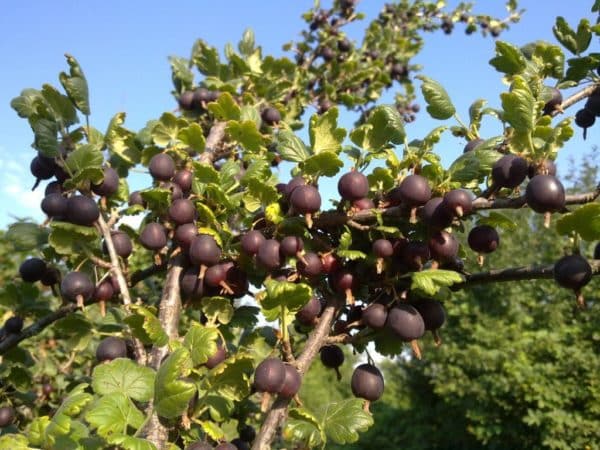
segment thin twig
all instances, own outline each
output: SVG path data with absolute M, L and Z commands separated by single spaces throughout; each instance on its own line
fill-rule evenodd
M 22 341 L 38 334 L 51 324 L 60 319 L 65 317 L 71 313 L 76 311 L 78 307 L 76 303 L 70 303 L 61 307 L 56 311 L 40 319 L 17 334 L 7 334 L 1 342 L 0 340 L 0 355 L 2 355 Z

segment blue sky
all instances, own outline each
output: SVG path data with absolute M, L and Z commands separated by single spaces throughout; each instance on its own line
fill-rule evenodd
M 242 0 L 157 2 L 143 0 L 90 2 L 66 0 L 20 2 L 3 0 L 0 18 L 0 55 L 4 61 L 0 88 L 0 225 L 3 229 L 17 217 L 27 216 L 43 221 L 39 206 L 43 193 L 43 185 L 32 193 L 33 180 L 29 172 L 29 162 L 35 154 L 31 147 L 32 135 L 27 122 L 17 117 L 8 104 L 24 87 L 40 88 L 43 83 L 58 84 L 57 74 L 66 68 L 64 53 L 70 53 L 78 59 L 88 79 L 92 112 L 91 124 L 102 131 L 116 112 L 127 111 L 126 125 L 134 130 L 143 126 L 147 120 L 158 117 L 162 112 L 175 110 L 176 105 L 171 95 L 170 67 L 166 58 L 170 55 L 188 56 L 194 40 L 200 37 L 220 49 L 228 42 L 237 42 L 245 28 L 252 27 L 264 53 L 282 54 L 281 44 L 297 38 L 303 23 L 299 16 L 312 5 L 312 0 L 281 1 L 269 0 L 252 1 Z M 499 94 L 504 88 L 499 75 L 487 62 L 494 54 L 494 40 L 476 35 L 466 37 L 460 24 L 450 38 L 439 33 L 428 35 L 425 49 L 415 62 L 423 65 L 423 73 L 443 83 L 462 117 L 468 116 L 468 107 L 476 98 L 487 98 L 492 106 L 499 106 Z M 521 22 L 500 38 L 521 45 L 537 38 L 555 42 L 551 30 L 555 16 L 562 15 L 574 26 L 581 16 L 594 20 L 590 13 L 591 1 L 537 0 L 521 0 L 521 5 L 527 10 Z M 584 142 L 579 131 L 559 157 L 559 164 L 566 168 L 567 155 L 580 156 L 597 142 L 599 126 L 588 131 L 588 140 Z M 422 112 L 415 123 L 407 126 L 409 138 L 419 138 L 439 124 Z M 438 146 L 444 162 L 449 163 L 461 153 L 464 142 L 448 138 Z M 500 16 L 504 14 L 504 0 L 479 0 L 474 11 L 487 12 Z M 362 0 L 358 7 L 371 19 L 382 8 L 383 0 Z M 350 38 L 358 39 L 361 25 L 349 29 Z M 353 116 L 343 115 L 349 126 Z M 598 40 L 591 44 L 598 51 Z

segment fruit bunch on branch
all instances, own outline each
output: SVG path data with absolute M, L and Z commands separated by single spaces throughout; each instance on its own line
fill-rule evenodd
M 56 447 L 66 440 L 81 447 L 88 438 L 100 445 L 127 448 L 265 448 L 286 443 L 310 448 L 353 441 L 374 422 L 368 407 L 384 393 L 384 377 L 369 352 L 424 358 L 419 341 L 430 330 L 437 345 L 452 292 L 475 284 L 547 278 L 572 291 L 579 306 L 585 307 L 584 287 L 600 270 L 598 260 L 581 255 L 582 242 L 600 240 L 598 197 L 600 190 L 569 195 L 557 175 L 555 158 L 574 133 L 569 109 L 585 101 L 584 111 L 595 112 L 600 60 L 587 50 L 600 29 L 582 20 L 576 33 L 560 19 L 554 29 L 559 45 L 540 41 L 521 48 L 499 40 L 491 64 L 510 85 L 495 108 L 478 99 L 470 106 L 468 123 L 461 119 L 445 89 L 410 62 L 422 47 L 424 33 L 440 29 L 449 35 L 457 23 L 495 37 L 520 15 L 513 0 L 506 20 L 472 14 L 468 5 L 449 12 L 436 3 L 414 0 L 385 5 L 380 15 L 367 26 L 362 43 L 350 42 L 343 27 L 362 18 L 356 1 L 338 0 L 329 10 L 316 7 L 305 14 L 307 25 L 301 41 L 286 45 L 293 58 L 264 55 L 248 30 L 235 50 L 229 45 L 224 58 L 202 39 L 194 43 L 191 58 L 170 58 L 177 113 L 166 112 L 137 132 L 126 128 L 124 112 L 114 115 L 105 133 L 93 127 L 87 81 L 77 60 L 67 54 L 68 71 L 59 75 L 62 88 L 25 89 L 10 105 L 30 124 L 34 137 L 31 171 L 37 182 L 48 179 L 41 208 L 48 218 L 41 227 L 24 221 L 11 226 L 7 234 L 30 255 L 19 266 L 20 279 L 11 290 L 36 299 L 25 303 L 3 324 L 0 353 L 10 368 L 17 367 L 28 342 L 73 341 L 77 348 L 62 365 L 61 389 L 65 399 L 52 413 L 42 414 L 15 398 L 0 417 L 13 430 L 0 438 L 2 444 Z M 547 266 L 491 268 L 485 256 L 502 249 L 501 237 L 516 226 L 506 211 L 539 214 L 539 222 L 564 234 L 567 251 Z M 349 349 L 363 356 L 348 382 L 355 397 L 329 406 L 324 414 L 306 408 L 298 392 L 316 356 L 339 375 Z M 445 123 L 422 138 L 410 137 L 404 125 L 415 118 L 415 85 L 420 86 L 430 116 Z M 441 134 L 451 132 L 462 155 L 445 168 L 435 150 Z M 338 120 L 340 107 L 359 113 L 355 125 L 347 131 Z M 497 120 L 497 136 L 479 135 L 483 116 Z M 129 192 L 129 182 L 141 168 L 146 174 L 147 188 Z M 395 105 L 377 103 L 384 90 L 399 87 Z M 321 188 L 328 177 L 337 180 L 337 194 Z M 307 122 L 309 143 L 295 134 Z M 575 88 L 577 92 L 563 101 L 561 89 Z M 564 49 L 577 55 L 565 64 Z M 575 125 L 590 126 L 576 114 Z

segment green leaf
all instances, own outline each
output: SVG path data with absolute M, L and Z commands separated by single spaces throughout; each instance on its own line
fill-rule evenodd
M 226 131 L 232 139 L 238 142 L 247 150 L 255 152 L 259 151 L 263 145 L 263 138 L 259 131 L 255 122 L 251 121 L 245 121 L 241 122 L 235 121 L 229 121 L 227 124 Z
M 34 115 L 38 114 L 38 108 L 41 102 L 43 102 L 43 98 L 40 91 L 35 89 L 24 89 L 20 94 L 20 95 L 12 99 L 10 105 L 17 113 L 20 118 L 28 118 Z
M 0 450 L 30 450 L 31 448 L 28 444 L 28 440 L 24 435 L 8 433 L 0 436 Z
M 254 372 L 253 359 L 249 354 L 238 352 L 235 356 L 228 359 L 214 368 L 210 370 L 205 381 L 207 386 L 212 392 L 232 401 L 239 401 L 248 396 L 250 392 L 250 381 Z
M 218 425 L 213 422 L 209 421 L 202 421 L 200 424 L 203 431 L 212 439 L 216 441 L 222 440 L 224 437 L 224 433 Z
M 590 203 L 580 207 L 573 212 L 564 215 L 556 221 L 556 229 L 559 234 L 566 235 L 576 231 L 585 241 L 594 241 L 600 239 L 600 203 Z
M 27 430 L 27 435 L 31 444 L 39 447 L 43 447 L 46 441 L 45 431 L 47 427 L 50 422 L 49 416 L 40 416 L 32 420 Z M 2 447 L 0 443 L 0 450 Z
M 447 270 L 441 270 L 426 270 L 413 273 L 411 287 L 412 290 L 418 290 L 429 296 L 433 296 L 443 287 L 452 285 L 464 281 L 462 275 L 456 272 Z
M 516 75 L 511 85 L 510 92 L 501 94 L 502 105 L 504 112 L 504 119 L 517 131 L 523 133 L 529 133 L 533 130 L 536 113 L 536 104 L 535 99 L 528 84 L 524 78 Z
M 241 54 L 247 56 L 251 55 L 253 53 L 255 45 L 255 38 L 253 30 L 251 28 L 247 28 L 244 32 L 241 40 L 238 44 L 238 48 Z
M 285 424 L 284 437 L 290 441 L 299 441 L 304 443 L 310 448 L 316 448 L 326 440 L 326 437 L 319 421 L 310 411 L 302 407 L 291 408 L 288 413 L 288 419 Z
M 448 170 L 451 180 L 462 183 L 467 183 L 473 180 L 482 180 L 485 176 L 489 175 L 493 164 L 503 155 L 485 145 L 487 141 L 478 146 L 475 150 L 465 153 L 452 163 Z M 500 138 L 493 138 L 495 143 L 502 139 Z
M 501 228 L 508 231 L 517 230 L 517 224 L 511 219 L 505 215 L 494 211 L 491 211 L 487 216 L 483 216 L 478 219 L 478 225 L 487 225 L 496 228 Z
M 210 165 L 197 162 L 193 162 L 193 167 L 194 177 L 198 182 L 207 184 L 210 183 L 219 183 L 219 173 Z
M 176 116 L 168 112 L 164 112 L 152 130 L 151 134 L 155 144 L 161 146 L 169 146 L 178 140 L 180 125 L 187 123 L 182 120 L 180 121 Z
M 152 343 L 159 347 L 168 344 L 168 336 L 162 327 L 158 318 L 147 308 L 137 305 L 132 305 L 132 308 L 135 313 L 125 319 L 126 323 L 132 328 L 135 336 L 146 342 Z
M 110 122 L 105 135 L 105 143 L 111 153 L 116 155 L 120 158 L 130 167 L 131 167 L 137 164 L 141 161 L 141 152 L 135 141 L 135 133 L 123 127 L 125 120 L 126 114 L 122 112 L 114 115 Z
M 222 120 L 230 120 L 239 121 L 241 112 L 240 108 L 235 101 L 231 95 L 227 92 L 222 92 L 216 102 L 212 102 L 207 105 L 208 109 L 215 115 L 217 119 Z
M 48 231 L 37 224 L 30 222 L 17 222 L 10 225 L 5 235 L 6 240 L 12 244 L 13 248 L 17 251 L 29 251 L 41 247 L 47 243 L 48 239 Z
M 207 76 L 219 76 L 220 72 L 220 64 L 219 55 L 217 49 L 208 45 L 202 40 L 197 40 L 192 51 L 192 59 L 194 63 L 198 68 L 201 73 Z
M 590 71 L 595 70 L 600 64 L 600 54 L 594 53 L 583 57 L 577 58 L 572 58 L 567 61 L 569 68 L 568 68 L 565 76 L 567 80 L 578 82 L 587 77 Z
M 55 412 L 50 423 L 46 429 L 46 435 L 53 436 L 65 435 L 71 430 L 71 418 L 80 414 L 85 407 L 93 400 L 93 396 L 84 392 L 88 385 L 83 383 L 72 389 L 67 398 L 63 401 L 61 405 Z
M 277 136 L 277 150 L 283 160 L 295 162 L 300 162 L 304 161 L 311 156 L 311 152 L 307 148 L 303 141 L 291 131 L 287 130 L 281 130 Z
M 577 36 L 575 32 L 569 25 L 563 17 L 560 16 L 556 18 L 556 22 L 553 28 L 554 35 L 559 42 L 572 53 L 577 54 L 578 50 Z
M 96 184 L 100 183 L 103 179 L 103 172 L 102 165 L 104 161 L 102 152 L 95 146 L 91 144 L 83 144 L 67 155 L 66 164 L 67 168 L 73 175 L 68 181 L 70 186 L 80 186 L 82 183 L 89 182 Z
M 402 144 L 406 136 L 402 119 L 396 108 L 392 105 L 380 105 L 373 110 L 368 119 L 366 124 L 360 126 L 351 132 L 350 137 L 353 143 L 365 150 L 370 151 L 379 151 L 385 146 L 391 144 Z
M 41 118 L 32 122 L 31 126 L 35 136 L 33 146 L 43 154 L 49 157 L 54 157 L 59 154 L 57 134 L 58 132 L 58 126 L 56 122 L 46 119 Z
M 146 202 L 148 210 L 157 211 L 166 211 L 171 203 L 171 198 L 172 194 L 170 190 L 165 188 L 155 188 L 151 189 L 140 191 L 141 198 Z
M 216 297 L 206 297 L 202 299 L 202 310 L 208 319 L 210 323 L 214 323 L 218 321 L 219 323 L 226 324 L 230 321 L 233 316 L 234 310 L 230 300 L 224 297 L 214 296 Z
M 264 182 L 265 181 L 254 178 L 247 181 L 247 191 L 244 195 L 244 203 L 247 210 L 253 212 L 272 203 L 276 202 L 279 196 L 277 189 L 273 186 Z
M 73 224 L 66 222 L 54 221 L 50 225 L 52 229 L 48 238 L 48 242 L 58 254 L 67 255 L 76 254 L 85 250 L 92 250 L 96 244 L 99 237 L 94 227 L 82 226 Z
M 201 408 L 208 407 L 211 418 L 213 420 L 216 422 L 223 422 L 230 418 L 232 413 L 235 408 L 235 404 L 232 400 L 215 395 L 208 395 L 204 397 L 203 396 L 201 404 L 197 406 Z
M 199 153 L 203 152 L 205 148 L 205 140 L 201 126 L 197 123 L 192 123 L 186 127 L 179 130 L 177 137 L 180 141 L 187 145 L 195 151 Z
M 579 54 L 586 51 L 591 43 L 592 34 L 590 25 L 589 20 L 585 19 L 581 19 L 577 29 L 575 37 L 576 37 L 577 51 Z
M 130 399 L 123 392 L 113 392 L 102 397 L 95 402 L 87 412 L 85 417 L 92 427 L 97 429 L 98 434 L 106 438 L 114 434 L 126 434 L 128 425 L 136 429 L 141 426 L 144 420 L 144 415 L 136 407 Z
M 336 153 L 326 151 L 312 156 L 306 159 L 302 164 L 302 172 L 307 175 L 311 175 L 316 177 L 321 176 L 331 177 L 335 176 L 344 165 L 343 161 L 338 157 Z
M 428 112 L 434 119 L 445 120 L 453 116 L 456 112 L 455 108 L 450 99 L 445 89 L 437 82 L 425 76 L 420 75 L 416 77 L 423 82 L 421 89 L 424 97 L 428 105 L 427 108 Z
M 536 62 L 540 68 L 539 73 L 541 77 L 552 77 L 559 80 L 563 78 L 564 67 L 565 59 L 564 54 L 559 46 L 542 41 L 536 42 L 534 53 L 532 56 L 532 60 Z
M 338 154 L 341 150 L 341 144 L 346 135 L 346 130 L 342 128 L 337 128 L 338 109 L 334 107 L 330 109 L 325 113 L 321 115 L 315 114 L 311 117 L 309 127 L 309 134 L 311 146 L 314 154 L 325 152 L 332 152 Z
M 374 423 L 371 415 L 363 409 L 364 400 L 358 399 L 349 399 L 343 401 L 329 404 L 326 409 L 322 421 L 322 428 L 329 439 L 336 443 L 341 444 L 352 443 L 357 441 L 359 437 L 359 432 L 364 432 Z
M 206 327 L 196 323 L 191 327 L 190 327 L 184 338 L 183 345 L 188 348 L 194 365 L 197 366 L 206 362 L 217 350 L 217 341 L 219 335 L 216 329 L 211 327 Z
M 155 445 L 149 441 L 141 438 L 130 436 L 116 435 L 118 436 L 110 436 L 108 439 L 109 443 L 113 445 L 119 445 L 121 448 L 129 450 L 157 450 Z M 169 450 L 173 450 L 170 447 Z
M 266 297 L 262 300 L 261 305 L 264 309 L 272 309 L 279 306 L 284 306 L 290 311 L 297 311 L 307 304 L 312 296 L 312 289 L 307 285 L 303 283 L 297 284 L 285 281 L 265 280 L 266 292 Z
M 193 366 L 192 358 L 187 348 L 181 347 L 170 354 L 162 364 L 158 370 L 155 383 L 154 407 L 158 415 L 170 419 L 180 416 L 187 407 L 189 402 L 196 392 L 196 388 L 194 384 L 183 380 L 180 378 L 188 376 Z
M 97 394 L 106 395 L 113 393 L 121 393 L 134 400 L 142 402 L 148 401 L 153 397 L 154 381 L 155 373 L 153 369 L 139 365 L 129 359 L 119 358 L 109 362 L 96 366 L 92 374 L 92 387 Z
M 52 86 L 48 84 L 44 84 L 41 93 L 46 103 L 51 109 L 56 120 L 61 123 L 63 127 L 68 127 L 78 122 L 77 111 L 68 97 L 62 94 Z
M 187 59 L 180 57 L 170 56 L 169 60 L 171 68 L 172 80 L 176 90 L 179 93 L 192 89 L 194 77 L 193 73 L 189 67 L 189 62 Z
M 79 64 L 75 58 L 67 54 L 65 56 L 70 67 L 70 72 L 68 75 L 64 72 L 60 72 L 59 79 L 69 98 L 77 108 L 85 115 L 90 115 L 91 113 L 89 102 L 89 94 L 87 81 Z
M 515 75 L 523 72 L 527 66 L 527 62 L 524 55 L 519 48 L 509 43 L 500 41 L 496 41 L 496 56 L 490 60 L 490 64 L 498 71 L 510 75 Z
M 257 128 L 259 128 L 261 124 L 262 120 L 261 119 L 260 114 L 257 109 L 253 106 L 247 105 L 243 105 L 241 108 L 240 117 L 240 121 L 244 122 L 247 121 L 251 121 L 255 123 Z

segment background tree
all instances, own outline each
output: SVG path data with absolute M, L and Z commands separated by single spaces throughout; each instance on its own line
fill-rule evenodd
M 361 18 L 354 1 L 337 1 L 328 10 L 317 5 L 304 16 L 308 27 L 302 41 L 286 45 L 295 58 L 264 56 L 248 30 L 236 48 L 227 46 L 224 56 L 201 39 L 194 44 L 190 59 L 171 57 L 177 114 L 166 112 L 136 133 L 124 127 L 125 113 L 116 114 L 104 134 L 92 126 L 87 81 L 77 60 L 67 54 L 68 71 L 59 75 L 62 91 L 50 85 L 24 91 L 10 104 L 31 126 L 37 153 L 30 166 L 37 183 L 50 178 L 41 207 L 49 219 L 42 227 L 24 221 L 9 227 L 7 240 L 31 256 L 19 265 L 19 278 L 6 296 L 19 315 L 5 321 L 0 349 L 7 381 L 1 447 L 90 448 L 266 448 L 292 444 L 301 448 L 353 442 L 374 423 L 368 407 L 382 395 L 384 381 L 367 348 L 370 343 L 383 355 L 398 355 L 410 346 L 416 358 L 421 358 L 420 337 L 442 325 L 444 314 L 439 300 L 474 284 L 555 277 L 558 283 L 571 289 L 580 307 L 586 305 L 582 290 L 599 267 L 580 255 L 581 242 L 598 239 L 596 190 L 566 196 L 552 160 L 573 133 L 570 117 L 553 123 L 552 118 L 579 101 L 588 99 L 575 122 L 586 129 L 596 112 L 597 54 L 586 53 L 597 28 L 584 19 L 574 29 L 559 18 L 554 31 L 559 43 L 576 56 L 566 61 L 560 46 L 538 41 L 521 49 L 499 40 L 491 63 L 511 85 L 498 110 L 477 99 L 469 110 L 469 123 L 462 122 L 442 85 L 426 76 L 418 76 L 430 116 L 448 122 L 421 139 L 409 139 L 402 124 L 413 119 L 413 56 L 422 48 L 421 32 L 441 29 L 448 33 L 461 21 L 469 32 L 497 35 L 519 16 L 516 2 L 509 1 L 506 19 L 471 14 L 468 4 L 449 12 L 440 4 L 419 1 L 385 5 L 360 44 L 346 40 L 342 27 Z M 520 209 L 527 204 L 550 227 L 551 213 L 561 213 L 555 229 L 571 238 L 569 255 L 555 264 L 477 273 L 464 272 L 461 259 L 475 249 L 479 263 L 498 246 L 497 229 L 514 227 L 500 209 Z M 303 404 L 296 394 L 315 358 L 348 382 L 356 399 L 336 400 L 318 411 Z M 466 145 L 464 154 L 446 169 L 433 150 L 441 134 L 449 130 Z M 138 165 L 148 169 L 153 184 L 142 191 L 129 192 L 127 178 Z M 319 191 L 320 182 L 337 176 L 339 196 L 328 209 Z M 356 125 L 349 133 L 338 125 L 338 105 L 360 113 Z M 393 105 L 377 105 L 377 98 L 397 80 L 403 88 Z M 483 116 L 498 119 L 499 135 L 485 139 L 478 136 Z M 308 120 L 309 145 L 297 135 L 307 105 L 316 105 L 319 111 Z M 343 345 L 367 356 L 350 376 Z M 40 407 L 31 407 L 28 379 L 42 380 Z M 282 185 L 271 167 L 284 163 L 295 178 Z M 566 100 L 554 86 L 583 88 Z M 36 359 L 35 348 L 56 352 L 56 357 Z M 122 218 L 142 214 L 140 227 L 132 227 Z M 484 427 L 475 438 L 484 441 L 492 434 Z M 353 169 L 340 174 L 346 160 Z M 531 180 L 519 191 L 528 174 Z

